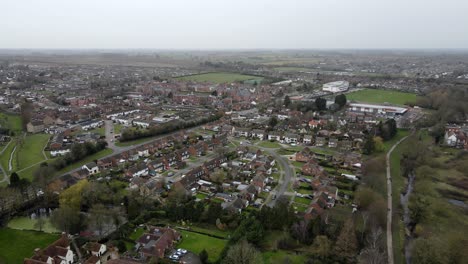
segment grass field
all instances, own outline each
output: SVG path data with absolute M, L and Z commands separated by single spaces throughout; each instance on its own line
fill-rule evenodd
M 17 230 L 6 228 L 2 228 L 0 231 L 0 263 L 10 264 L 23 263 L 23 258 L 32 256 L 35 248 L 44 248 L 51 243 L 59 238 L 59 235 L 54 234 L 50 234 L 42 232 L 33 231 Z M 12 246 L 14 248 L 12 251 Z
M 11 143 L 6 147 L 5 147 L 2 155 L 0 155 L 0 161 L 2 166 L 7 173 L 8 171 L 9 165 L 8 167 L 10 156 L 13 150 L 16 145 L 16 141 L 12 139 Z M 13 159 L 13 167 L 16 167 L 16 159 Z
M 388 103 L 398 105 L 404 105 L 409 102 L 415 102 L 418 98 L 417 94 L 395 91 L 382 90 L 374 89 L 364 89 L 362 90 L 353 92 L 346 94 L 348 101 L 352 100 L 360 102 L 375 103 Z
M 227 240 L 223 240 L 205 235 L 183 230 L 180 230 L 182 237 L 182 241 L 176 246 L 179 248 L 183 248 L 188 250 L 198 255 L 204 248 L 208 253 L 210 262 L 214 262 L 218 260 L 223 250 L 227 243 Z
M 21 117 L 18 115 L 13 115 L 4 113 L 0 113 L 0 127 L 4 127 L 9 129 L 15 132 L 16 133 L 21 131 L 22 129 L 22 124 Z
M 21 145 L 17 150 L 18 160 L 18 164 L 17 170 L 24 168 L 45 160 L 45 158 L 42 152 L 43 148 L 45 147 L 49 139 L 50 135 L 46 134 L 35 134 L 33 135 L 28 135 L 24 140 Z
M 308 68 L 298 67 L 278 67 L 274 68 L 274 70 L 282 72 L 313 72 L 314 70 Z
M 9 221 L 7 227 L 12 229 L 23 230 L 34 230 L 39 231 L 38 229 L 34 227 L 35 224 L 37 220 L 34 220 L 28 217 L 18 217 Z M 48 218 L 46 218 L 46 223 L 42 231 L 48 233 L 58 233 L 59 231 L 52 226 Z
M 255 80 L 259 82 L 263 80 L 263 77 L 255 76 L 251 75 L 247 75 L 235 73 L 223 72 L 216 72 L 212 73 L 208 73 L 191 75 L 179 77 L 176 78 L 180 80 L 193 81 L 201 82 L 222 83 L 228 83 L 244 81 L 251 80 Z

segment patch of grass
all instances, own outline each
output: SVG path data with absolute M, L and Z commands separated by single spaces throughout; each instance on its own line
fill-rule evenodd
M 281 147 L 278 143 L 269 141 L 263 141 L 259 143 L 258 146 L 266 148 L 279 148 Z
M 398 129 L 397 134 L 390 140 L 384 142 L 385 152 L 389 151 L 392 146 L 401 139 L 406 136 L 410 134 L 410 130 Z
M 250 80 L 255 80 L 260 83 L 263 79 L 263 77 L 235 73 L 223 72 L 213 72 L 211 73 L 197 74 L 178 77 L 176 79 L 188 81 L 204 82 L 219 83 L 228 83 L 245 81 Z
M 35 134 L 33 135 L 28 135 L 20 145 L 21 146 L 17 149 L 18 161 L 18 170 L 27 167 L 45 160 L 45 158 L 42 152 L 48 141 L 51 135 L 45 134 Z
M 134 241 L 136 240 L 146 231 L 145 228 L 139 228 L 141 227 L 137 228 L 136 228 L 133 233 L 129 236 L 129 239 Z
M 314 72 L 314 70 L 312 69 L 300 67 L 278 67 L 274 68 L 274 70 L 282 72 Z
M 199 254 L 204 248 L 209 254 L 209 261 L 214 262 L 218 260 L 223 250 L 227 243 L 227 240 L 216 238 L 201 234 L 183 230 L 179 230 L 182 236 L 182 241 L 176 246 L 179 248 L 183 248 L 195 253 L 195 254 Z
M 0 127 L 4 127 L 9 129 L 17 134 L 18 133 L 22 131 L 22 121 L 20 116 L 18 115 L 9 114 L 0 112 Z
M 125 127 L 121 124 L 113 124 L 114 128 L 114 134 L 120 134 L 121 132 Z
M 301 197 L 297 197 L 297 196 L 294 198 L 294 202 L 297 203 L 301 204 L 308 205 L 312 202 L 312 200 L 307 198 Z
M 404 105 L 409 102 L 413 102 L 417 101 L 418 97 L 416 94 L 397 91 L 382 90 L 374 89 L 365 89 L 357 91 L 346 94 L 347 99 L 356 101 L 360 102 L 375 103 L 388 103 L 398 105 Z
M 25 230 L 32 230 L 39 231 L 39 229 L 34 226 L 37 221 L 32 219 L 28 217 L 18 217 L 9 221 L 7 227 L 12 229 Z M 48 218 L 45 218 L 46 223 L 42 231 L 48 233 L 58 233 L 59 231 L 52 226 Z
M 101 136 L 105 136 L 105 128 L 103 125 L 102 127 L 98 127 L 91 130 L 86 131 L 84 132 L 89 132 L 99 134 Z
M 262 254 L 264 262 L 265 263 L 284 263 L 301 264 L 306 262 L 307 258 L 305 255 L 297 254 L 290 252 L 282 250 L 279 250 L 275 251 L 271 251 L 263 252 Z M 286 262 L 286 259 L 290 260 L 288 261 L 290 262 Z
M 50 234 L 36 231 L 16 230 L 8 228 L 2 228 L 0 231 L 0 251 L 0 263 L 23 263 L 23 259 L 26 257 L 32 257 L 35 248 L 44 248 L 59 238 L 59 236 L 55 234 Z
M 7 146 L 5 147 L 2 155 L 0 155 L 0 161 L 3 168 L 8 174 L 9 170 L 9 161 L 11 154 L 13 150 L 16 145 L 16 140 L 12 139 L 11 143 Z M 12 164 L 14 170 L 17 166 L 16 165 L 16 159 L 14 158 L 13 157 Z M 15 153 L 17 151 L 16 149 Z

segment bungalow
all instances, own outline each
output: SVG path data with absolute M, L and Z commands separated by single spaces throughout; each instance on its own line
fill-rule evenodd
M 237 198 L 231 201 L 222 203 L 221 205 L 223 209 L 233 213 L 241 213 L 242 209 L 243 209 L 248 206 L 248 201 L 246 201 L 240 198 Z
M 127 169 L 126 173 L 124 174 L 128 177 L 143 177 L 148 175 L 149 171 L 148 166 L 143 162 L 141 162 L 137 164 Z
M 303 140 L 303 144 L 307 145 L 311 145 L 312 143 L 312 136 L 310 135 L 304 135 Z
M 103 125 L 103 121 L 101 120 L 89 120 L 91 121 L 86 121 L 78 124 L 81 128 L 83 130 L 88 131 L 86 130 L 91 130 L 95 128 L 99 127 Z
M 70 148 L 61 148 L 63 149 L 58 149 L 52 150 L 50 151 L 50 155 L 53 157 L 62 156 L 66 154 L 71 152 Z
M 99 172 L 99 168 L 97 164 L 95 162 L 92 162 L 88 163 L 82 166 L 82 170 L 83 169 L 87 170 L 90 175 L 95 174 Z
M 268 140 L 273 141 L 273 140 L 276 141 L 280 141 L 281 139 L 281 134 L 277 132 L 270 132 L 268 135 Z
M 336 148 L 338 145 L 338 139 L 336 138 L 330 138 L 328 143 L 328 147 L 331 148 Z
M 151 123 L 149 121 L 138 119 L 136 119 L 132 121 L 132 125 L 138 127 L 144 128 L 148 128 L 149 127 Z
M 294 144 L 298 142 L 299 138 L 300 137 L 296 134 L 288 133 L 290 134 L 287 134 L 284 138 L 284 142 L 288 144 L 294 143 Z
M 248 137 L 250 134 L 249 129 L 245 128 L 236 128 L 235 131 L 235 136 L 238 137 Z
M 327 144 L 327 141 L 325 137 L 317 137 L 315 142 L 315 146 L 320 147 L 326 146 L 324 145 Z
M 254 129 L 253 131 L 252 129 L 251 136 L 252 137 L 254 137 L 259 139 L 262 140 L 264 139 L 265 132 L 259 129 Z

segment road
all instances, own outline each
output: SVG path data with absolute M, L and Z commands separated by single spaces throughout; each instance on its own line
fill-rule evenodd
M 392 223 L 393 210 L 392 207 L 392 186 L 391 171 L 391 167 L 390 156 L 393 151 L 401 142 L 405 140 L 408 136 L 401 139 L 393 145 L 386 155 L 386 165 L 387 187 L 387 231 L 386 229 L 387 235 L 387 242 L 388 264 L 394 264 L 393 251 Z
M 260 141 L 256 144 L 252 144 L 248 141 L 243 141 L 243 146 L 247 146 L 254 147 L 260 149 L 265 152 L 274 157 L 279 164 L 282 169 L 281 172 L 281 176 L 278 183 L 279 183 L 277 187 L 270 193 L 269 197 L 265 201 L 269 207 L 274 207 L 279 197 L 284 195 L 288 195 L 290 193 L 286 193 L 291 181 L 296 178 L 294 170 L 287 159 L 281 155 L 280 155 L 275 152 L 279 149 L 275 148 L 267 148 L 256 145 L 263 141 Z M 271 195 L 276 195 L 276 199 L 270 199 Z M 293 194 L 292 199 L 295 198 Z

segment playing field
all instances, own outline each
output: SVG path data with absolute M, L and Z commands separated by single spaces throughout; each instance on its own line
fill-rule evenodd
M 187 231 L 183 230 L 179 230 L 182 236 L 182 242 L 176 246 L 180 248 L 186 249 L 198 255 L 204 248 L 208 253 L 209 257 L 209 261 L 213 263 L 213 262 L 217 261 L 219 257 L 227 243 L 227 240 L 224 240 L 197 233 Z
M 0 263 L 10 264 L 23 263 L 23 259 L 26 257 L 32 257 L 35 248 L 44 248 L 51 243 L 59 238 L 59 235 L 55 234 L 50 234 L 42 232 L 33 231 L 17 230 L 6 228 L 2 228 L 0 231 Z
M 216 72 L 214 73 L 210 73 L 190 75 L 186 76 L 178 77 L 176 79 L 182 80 L 202 82 L 219 83 L 228 83 L 244 81 L 253 80 L 260 82 L 264 78 L 257 76 L 240 74 L 236 73 L 220 72 Z
M 388 103 L 398 105 L 404 105 L 409 102 L 415 102 L 418 98 L 417 94 L 395 91 L 384 90 L 372 89 L 365 89 L 357 91 L 346 94 L 348 101 L 352 100 L 357 102 L 378 103 Z

